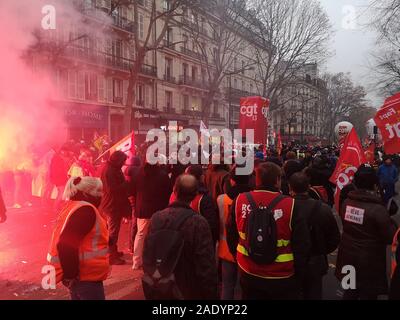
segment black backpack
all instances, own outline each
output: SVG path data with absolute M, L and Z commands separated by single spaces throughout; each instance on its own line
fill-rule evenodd
M 247 219 L 246 232 L 246 245 L 249 256 L 256 264 L 265 265 L 273 263 L 276 259 L 278 255 L 277 250 L 277 226 L 273 210 L 279 202 L 286 198 L 285 196 L 281 195 L 277 196 L 266 208 L 260 208 L 256 203 L 250 192 L 245 194 L 248 200 L 250 202 L 251 212 Z
M 162 226 L 156 227 L 146 238 L 143 254 L 143 268 L 144 274 L 142 278 L 142 282 L 144 294 L 147 300 L 183 300 L 184 298 L 177 285 L 174 272 L 177 264 L 181 256 L 184 244 L 184 240 L 183 235 L 180 229 L 185 221 L 196 214 L 193 210 L 187 210 L 180 214 L 168 227 Z

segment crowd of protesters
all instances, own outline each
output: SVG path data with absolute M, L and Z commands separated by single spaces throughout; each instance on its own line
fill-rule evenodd
M 323 278 L 329 270 L 328 255 L 337 250 L 336 276 L 340 280 L 344 278 L 343 267 L 352 266 L 356 269 L 355 287 L 344 289 L 344 299 L 376 299 L 382 294 L 394 299 L 400 299 L 400 276 L 396 263 L 399 259 L 397 226 L 391 217 L 397 213 L 395 185 L 398 179 L 398 158 L 376 153 L 374 164 L 361 166 L 355 175 L 353 182 L 344 188 L 340 196 L 339 213 L 334 209 L 335 187 L 329 180 L 335 169 L 340 154 L 337 148 L 291 146 L 279 151 L 258 149 L 255 153 L 254 172 L 249 175 L 238 175 L 236 164 L 185 165 L 149 164 L 143 152 L 132 156 L 116 150 L 109 159 L 96 168 L 93 161 L 94 153 L 82 144 L 79 148 L 66 145 L 59 150 L 52 150 L 47 157 L 49 169 L 44 191 L 44 199 L 50 199 L 52 191 L 57 189 L 56 206 L 59 210 L 64 229 L 56 229 L 49 262 L 57 265 L 59 278 L 71 291 L 72 299 L 104 299 L 102 282 L 107 276 L 109 266 L 125 264 L 124 253 L 117 248 L 122 219 L 130 220 L 130 251 L 132 255 L 132 270 L 144 269 L 148 276 L 151 260 L 149 252 L 162 250 L 163 244 L 152 245 L 161 231 L 172 228 L 180 222 L 183 240 L 181 249 L 175 248 L 180 255 L 174 264 L 173 279 L 181 299 L 295 299 L 318 300 L 323 298 Z M 276 236 L 272 257 L 258 255 L 251 242 L 252 226 L 260 209 L 270 212 L 274 222 L 263 220 L 263 224 L 272 224 Z M 386 251 L 388 245 L 393 245 L 393 260 L 391 285 L 387 282 Z M 0 222 L 6 221 L 5 208 L 0 197 Z M 87 263 L 80 261 L 82 250 L 89 248 Z M 103 251 L 107 241 L 107 259 Z M 62 199 L 67 202 L 60 208 Z

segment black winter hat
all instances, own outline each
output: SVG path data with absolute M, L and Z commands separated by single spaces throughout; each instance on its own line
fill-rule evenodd
M 362 189 L 373 190 L 376 185 L 378 185 L 378 178 L 375 169 L 368 164 L 362 164 L 358 169 L 354 176 L 354 182 L 356 187 Z

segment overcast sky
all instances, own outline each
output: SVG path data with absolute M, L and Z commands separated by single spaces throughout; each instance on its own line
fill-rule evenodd
M 374 49 L 375 33 L 369 29 L 365 28 L 365 23 L 368 19 L 366 12 L 366 8 L 370 0 L 319 0 L 327 12 L 333 26 L 335 33 L 331 43 L 331 49 L 333 50 L 334 56 L 328 61 L 327 68 L 329 72 L 351 72 L 353 80 L 358 84 L 363 85 L 369 93 L 368 97 L 371 101 L 374 107 L 380 107 L 383 99 L 376 96 L 373 92 L 373 87 L 371 84 L 371 71 L 367 68 L 368 62 L 368 54 Z M 351 19 L 354 11 L 354 19 Z

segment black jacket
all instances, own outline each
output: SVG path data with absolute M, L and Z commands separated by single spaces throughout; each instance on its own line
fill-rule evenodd
M 130 217 L 132 209 L 130 203 L 128 199 L 128 188 L 129 184 L 125 180 L 121 167 L 119 167 L 113 162 L 109 161 L 105 166 L 102 171 L 101 178 L 103 185 L 103 194 L 102 201 L 99 210 L 109 216 L 115 216 Z
M 376 194 L 369 191 L 359 189 L 350 192 L 348 198 L 344 202 L 341 212 L 341 216 L 343 224 L 343 233 L 341 242 L 339 248 L 337 262 L 336 275 L 340 281 L 345 276 L 341 273 L 343 266 L 349 265 L 354 266 L 357 272 L 356 277 L 356 287 L 364 293 L 377 295 L 386 294 L 388 288 L 386 274 L 386 246 L 391 244 L 396 230 L 395 226 L 382 202 L 381 198 Z M 348 213 L 346 218 L 346 209 Z
M 214 201 L 208 191 L 205 187 L 201 186 L 199 189 L 199 193 L 203 196 L 200 203 L 200 212 L 202 216 L 206 219 L 209 224 L 214 243 L 215 245 L 219 238 L 219 217 L 218 210 L 216 206 Z
M 327 255 L 336 250 L 340 241 L 340 232 L 336 220 L 330 207 L 320 201 L 315 200 L 306 195 L 297 195 L 295 198 L 297 210 L 299 214 L 305 217 L 310 231 L 311 244 L 310 257 L 308 264 L 308 272 L 316 273 L 322 275 L 326 274 L 328 270 Z
M 135 198 L 135 217 L 142 219 L 150 219 L 155 212 L 165 209 L 168 205 L 169 199 L 172 189 L 170 180 L 166 171 L 161 166 L 146 164 L 141 169 L 133 186 L 132 194 Z
M 184 238 L 184 242 L 183 253 L 179 260 L 175 270 L 176 282 L 183 295 L 186 300 L 215 300 L 218 298 L 217 293 L 217 270 L 215 258 L 215 252 L 209 225 L 203 216 L 195 213 L 194 215 L 186 220 L 181 228 Z M 181 214 L 187 210 L 193 210 L 185 203 L 175 202 L 166 209 L 155 213 L 151 219 L 149 230 L 150 235 L 154 229 L 159 229 L 163 226 L 168 226 Z M 144 248 L 146 251 L 146 242 Z
M 294 258 L 295 273 L 297 278 L 300 280 L 304 277 L 304 273 L 306 268 L 311 246 L 310 236 L 305 217 L 302 216 L 295 201 L 291 224 L 292 230 L 292 237 L 291 241 Z M 236 221 L 236 214 L 235 210 L 236 204 L 236 200 L 232 206 L 232 210 L 227 222 L 227 240 L 229 249 L 233 256 L 236 256 L 236 250 L 239 240 L 239 236 Z M 263 188 L 263 189 L 274 192 L 278 192 L 278 190 L 270 188 Z

